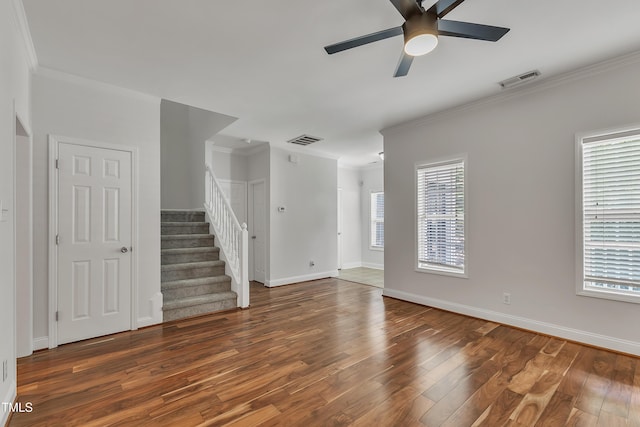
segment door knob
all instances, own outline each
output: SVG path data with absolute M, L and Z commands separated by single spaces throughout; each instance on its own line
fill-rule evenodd
M 123 246 L 120 250 L 122 254 L 123 253 L 127 253 L 128 252 L 128 248 Z
M 256 236 L 252 236 L 252 240 L 253 238 L 254 240 L 258 237 Z

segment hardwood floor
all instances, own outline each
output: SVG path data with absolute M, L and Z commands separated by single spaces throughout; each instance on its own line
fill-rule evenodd
M 32 402 L 33 413 L 15 413 L 10 426 L 125 426 L 194 426 L 198 425 L 269 426 L 353 425 L 358 426 L 640 426 L 640 359 L 580 345 L 381 296 L 381 289 L 333 279 L 269 289 L 252 283 L 252 307 L 248 310 L 221 313 L 67 345 L 18 360 L 19 403 Z

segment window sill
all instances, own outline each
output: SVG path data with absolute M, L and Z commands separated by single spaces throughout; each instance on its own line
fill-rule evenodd
M 415 270 L 416 272 L 426 274 L 432 274 L 446 276 L 459 278 L 464 279 L 469 279 L 467 272 L 457 272 L 430 268 L 426 268 L 416 267 Z
M 577 293 L 577 295 L 582 296 L 594 298 L 605 299 L 614 301 L 631 303 L 640 304 L 640 295 L 633 295 L 624 293 L 609 291 L 601 291 L 589 289 L 580 288 Z
M 369 246 L 369 248 L 370 250 L 384 252 L 384 247 L 377 247 Z

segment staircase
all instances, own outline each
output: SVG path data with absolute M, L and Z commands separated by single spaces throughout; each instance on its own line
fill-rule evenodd
M 161 288 L 163 296 L 163 322 L 205 314 L 211 312 L 237 308 L 237 294 L 231 290 L 231 278 L 225 274 L 225 262 L 219 259 L 219 248 L 214 246 L 214 236 L 209 234 L 209 226 L 205 221 L 205 213 L 201 211 L 170 210 L 161 212 Z

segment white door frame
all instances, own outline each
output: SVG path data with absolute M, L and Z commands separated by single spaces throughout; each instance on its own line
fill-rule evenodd
M 264 273 L 265 277 L 265 286 L 267 279 L 267 266 L 266 264 L 267 260 L 266 255 L 267 249 L 266 234 L 267 224 L 266 211 L 267 207 L 266 180 L 264 179 L 250 180 L 248 183 L 247 197 L 248 201 L 247 220 L 249 225 L 253 228 L 254 203 L 253 198 L 253 190 L 255 185 L 259 184 L 263 184 L 265 205 L 264 219 L 265 231 L 264 229 L 265 237 L 265 248 L 263 256 L 263 260 L 265 264 L 265 269 Z M 255 272 L 254 262 L 255 256 L 253 252 L 254 248 L 253 241 L 249 245 L 249 258 L 250 262 L 249 269 L 249 280 L 254 280 L 255 278 L 254 272 Z M 253 233 L 253 229 L 250 229 L 251 233 Z M 248 239 L 251 239 L 250 235 Z
M 49 290 L 49 311 L 48 315 L 49 333 L 49 349 L 58 347 L 58 339 L 56 315 L 58 304 L 58 247 L 56 243 L 56 237 L 58 233 L 58 175 L 56 165 L 56 161 L 58 157 L 58 148 L 60 143 L 127 152 L 131 154 L 132 180 L 131 184 L 132 203 L 131 222 L 132 226 L 131 275 L 131 311 L 130 320 L 131 330 L 137 330 L 138 261 L 138 200 L 139 196 L 138 187 L 138 151 L 137 147 L 99 142 L 49 134 L 48 138 L 49 146 L 49 232 L 48 240 L 49 260 L 48 286 Z
M 14 99 L 14 130 L 13 134 L 14 140 L 13 162 L 14 176 L 13 188 L 14 194 L 13 202 L 14 222 L 14 295 L 16 299 L 14 303 L 14 318 L 17 358 L 32 354 L 33 350 L 33 241 L 33 146 L 32 133 L 25 122 L 16 111 Z M 26 286 L 28 295 L 27 300 L 18 299 L 18 279 L 24 280 L 24 277 L 19 277 L 17 243 L 19 239 L 26 240 L 27 257 L 26 262 L 28 273 Z M 26 193 L 18 195 L 19 187 L 17 176 L 18 167 L 27 166 L 29 178 Z M 28 156 L 27 164 L 18 164 L 18 151 L 26 148 Z M 18 199 L 28 199 L 28 212 L 22 212 L 18 211 Z M 18 230 L 18 221 L 22 221 L 26 214 L 27 228 Z M 26 323 L 21 334 L 18 334 L 18 316 L 21 322 Z M 18 147 L 27 143 L 27 147 Z M 18 311 L 25 314 L 20 316 Z

